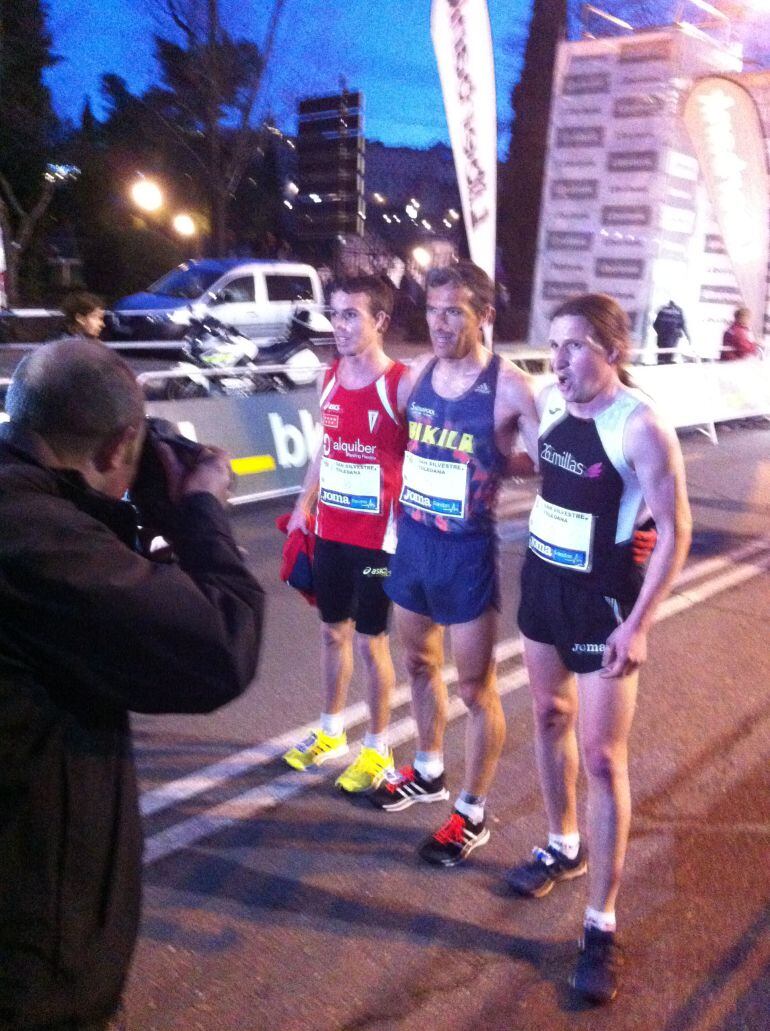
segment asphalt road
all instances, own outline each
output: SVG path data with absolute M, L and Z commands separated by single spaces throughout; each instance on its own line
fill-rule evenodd
M 334 793 L 333 778 L 342 762 L 315 775 L 292 773 L 277 757 L 318 717 L 318 616 L 277 578 L 280 540 L 272 521 L 286 503 L 234 511 L 236 533 L 270 599 L 260 676 L 245 696 L 218 714 L 203 718 L 136 718 L 134 722 L 147 836 L 144 920 L 126 1000 L 130 1031 L 362 1031 L 456 1029 L 643 1029 L 647 1031 L 757 1031 L 770 1027 L 770 883 L 768 806 L 770 737 L 768 709 L 770 606 L 770 422 L 721 428 L 718 448 L 696 432 L 684 436 L 696 537 L 686 570 L 654 629 L 632 740 L 634 822 L 618 916 L 627 954 L 622 994 L 600 1012 L 577 1002 L 568 986 L 584 904 L 585 881 L 570 882 L 538 902 L 511 898 L 502 889 L 504 870 L 544 839 L 545 826 L 533 761 L 529 702 L 514 618 L 531 487 L 506 491 L 500 514 L 503 609 L 500 631 L 500 684 L 509 728 L 505 749 L 489 802 L 492 839 L 466 866 L 444 872 L 419 863 L 415 848 L 447 815 L 444 803 L 387 815 Z M 400 680 L 392 726 L 397 762 L 411 762 L 415 740 L 398 642 L 394 643 Z M 458 703 L 446 735 L 449 788 L 460 786 L 465 721 Z M 358 672 L 349 699 L 351 743 L 361 740 L 366 715 Z

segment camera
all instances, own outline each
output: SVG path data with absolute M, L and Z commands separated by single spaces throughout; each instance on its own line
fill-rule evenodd
M 185 468 L 192 469 L 197 465 L 204 450 L 203 446 L 181 435 L 173 423 L 162 418 L 147 416 L 146 421 L 146 434 L 135 480 L 128 497 L 138 510 L 141 523 L 161 532 L 173 526 L 173 508 L 169 494 L 165 471 L 156 445 L 161 442 L 169 446 L 176 457 Z

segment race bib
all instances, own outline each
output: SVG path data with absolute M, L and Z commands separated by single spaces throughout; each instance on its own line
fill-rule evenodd
M 468 466 L 463 463 L 426 458 L 407 451 L 404 456 L 402 487 L 400 500 L 405 506 L 448 518 L 464 519 L 466 509 Z
M 546 501 L 538 494 L 532 510 L 529 523 L 529 548 L 542 559 L 556 566 L 572 569 L 579 572 L 590 572 L 592 568 L 592 554 L 595 518 L 592 514 L 573 511 Z
M 381 471 L 377 463 L 355 464 L 324 457 L 320 468 L 319 501 L 329 506 L 346 510 L 371 514 L 379 514 L 381 495 Z

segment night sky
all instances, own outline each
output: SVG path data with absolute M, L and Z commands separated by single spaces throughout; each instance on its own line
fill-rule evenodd
M 425 146 L 448 139 L 439 82 L 430 37 L 428 0 L 286 0 L 259 114 L 271 113 L 284 131 L 296 131 L 296 102 L 299 97 L 337 91 L 341 75 L 349 86 L 365 93 L 365 129 L 367 137 L 392 145 Z M 46 74 L 58 115 L 78 120 L 87 94 L 98 116 L 101 112 L 99 90 L 100 76 L 107 71 L 124 77 L 133 92 L 140 92 L 154 82 L 153 32 L 173 37 L 173 27 L 156 13 L 163 4 L 149 0 L 48 0 L 54 48 L 63 60 Z M 532 0 L 488 0 L 495 52 L 499 130 L 503 149 L 510 121 L 510 89 L 519 72 Z M 248 37 L 262 45 L 272 4 L 266 0 L 221 0 L 222 23 L 232 35 Z

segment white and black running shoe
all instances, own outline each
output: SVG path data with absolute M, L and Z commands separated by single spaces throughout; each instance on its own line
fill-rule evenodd
M 405 767 L 394 773 L 389 773 L 377 788 L 366 796 L 375 807 L 388 811 L 401 811 L 416 803 L 423 803 L 447 800 L 450 795 L 445 785 L 444 773 L 433 779 L 424 778 L 411 767 Z

